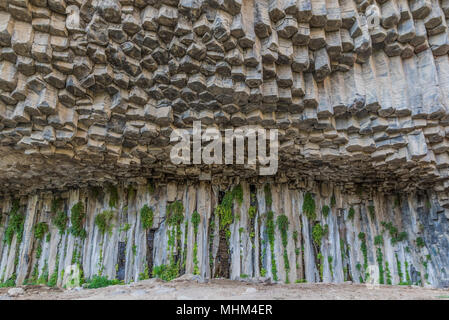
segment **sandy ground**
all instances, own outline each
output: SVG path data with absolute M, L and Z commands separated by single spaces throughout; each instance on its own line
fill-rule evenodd
M 192 280 L 176 280 L 169 282 L 164 282 L 158 279 L 151 279 L 133 283 L 128 285 L 119 285 L 96 289 L 75 289 L 67 290 L 42 286 L 21 286 L 25 293 L 14 298 L 8 295 L 8 288 L 0 288 L 0 300 L 18 299 L 23 300 L 90 300 L 94 299 L 103 300 L 150 300 L 173 299 L 177 300 L 192 299 L 203 299 L 212 300 L 216 299 L 233 300 L 242 300 L 257 299 L 276 300 L 293 299 L 334 300 L 382 299 L 386 300 L 407 299 L 424 299 L 449 300 L 449 289 L 434 289 L 406 286 L 392 286 L 384 285 L 371 288 L 365 285 L 344 283 L 345 284 L 326 284 L 322 283 L 286 284 L 253 283 L 216 279 L 202 283 Z

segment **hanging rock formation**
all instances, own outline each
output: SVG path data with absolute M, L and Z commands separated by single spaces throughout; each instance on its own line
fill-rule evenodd
M 449 143 L 445 136 L 449 123 L 449 43 L 448 36 L 449 0 L 60 0 L 0 0 L 0 237 L 0 282 L 14 280 L 16 284 L 39 279 L 67 284 L 67 266 L 76 265 L 87 279 L 99 274 L 127 281 L 149 276 L 152 271 L 199 274 L 205 277 L 225 276 L 230 278 L 268 276 L 274 279 L 337 282 L 348 280 L 359 282 L 375 278 L 384 283 L 411 283 L 447 287 L 449 280 L 448 231 Z M 175 165 L 170 162 L 170 134 L 177 128 L 191 129 L 194 120 L 220 129 L 252 125 L 279 129 L 279 170 L 274 177 L 260 177 L 254 165 Z M 200 172 L 209 174 L 211 181 L 199 181 Z

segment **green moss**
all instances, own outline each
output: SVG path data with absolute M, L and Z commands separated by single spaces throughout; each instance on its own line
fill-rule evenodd
M 328 262 L 331 275 L 333 278 L 333 265 L 332 267 L 333 258 L 332 256 L 328 256 Z
M 306 215 L 309 220 L 315 220 L 316 218 L 316 208 L 315 201 L 313 198 L 311 193 L 307 192 L 304 197 L 304 200 L 302 208 L 303 213 Z
M 145 204 L 140 211 L 141 216 L 141 220 L 143 229 L 149 229 L 151 228 L 153 224 L 153 220 L 154 214 L 152 208 L 151 208 L 147 206 L 149 205 Z
M 86 232 L 84 228 L 83 227 L 83 223 L 85 216 L 84 207 L 82 202 L 79 202 L 73 206 L 71 210 L 71 215 L 70 217 L 72 225 L 70 229 L 70 232 L 76 237 L 86 238 Z
M 65 212 L 61 211 L 59 211 L 56 215 L 53 220 L 53 224 L 58 228 L 59 232 L 60 235 L 64 234 L 67 224 L 67 223 L 69 219 Z

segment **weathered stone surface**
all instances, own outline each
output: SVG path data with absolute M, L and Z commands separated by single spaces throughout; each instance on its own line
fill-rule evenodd
M 232 279 L 265 277 L 277 281 L 296 281 L 341 283 L 350 279 L 355 283 L 371 281 L 367 277 L 367 272 L 374 268 L 374 282 L 383 277 L 383 283 L 393 284 L 408 283 L 415 285 L 440 287 L 447 286 L 447 268 L 449 256 L 446 249 L 448 240 L 446 232 L 447 222 L 443 215 L 446 211 L 447 198 L 441 193 L 412 192 L 402 196 L 361 189 L 354 193 L 344 187 L 326 183 L 304 183 L 302 187 L 285 184 L 255 184 L 241 182 L 241 200 L 232 200 L 232 220 L 227 241 L 220 226 L 219 216 L 213 210 L 220 201 L 218 186 L 204 181 L 189 184 L 174 182 L 160 184 L 139 179 L 125 183 L 88 188 L 63 190 L 53 192 L 41 191 L 37 195 L 4 199 L 0 202 L 2 210 L 2 222 L 8 227 L 8 212 L 25 215 L 24 232 L 18 255 L 18 265 L 14 263 L 18 236 L 14 233 L 11 243 L 3 242 L 0 248 L 0 281 L 8 280 L 14 272 L 17 276 L 17 285 L 38 278 L 46 281 L 51 277 L 60 287 L 69 281 L 70 268 L 80 266 L 86 279 L 100 273 L 109 278 L 117 278 L 127 283 L 145 278 L 155 266 L 167 265 L 175 257 L 179 258 L 178 281 L 197 277 L 201 279 L 226 276 Z M 87 233 L 82 238 L 70 232 L 70 223 L 60 232 L 53 222 L 55 210 L 68 215 L 76 204 L 86 215 L 80 227 Z M 166 222 L 174 207 L 180 208 L 179 243 L 171 242 L 168 237 L 179 227 Z M 284 247 L 281 232 L 276 226 L 273 231 L 273 240 L 267 239 L 267 225 L 287 218 L 287 241 Z M 153 222 L 150 229 L 144 229 L 140 211 L 145 205 L 152 211 Z M 95 217 L 110 211 L 113 217 L 106 222 L 106 230 L 101 229 Z M 44 241 L 35 238 L 32 232 L 37 224 L 49 226 L 44 233 Z M 303 207 L 311 201 L 315 207 L 312 220 L 305 214 Z M 325 230 L 318 243 L 316 234 L 317 225 Z M 199 216 L 198 228 L 194 227 L 193 218 L 198 212 Z M 16 289 L 7 294 L 13 297 L 24 292 Z M 382 275 L 379 274 L 379 253 L 382 257 Z M 36 252 L 40 242 L 40 257 Z M 2 237 L 5 229 L 0 229 Z
M 0 161 L 0 199 L 36 191 L 150 178 L 160 182 L 196 181 L 204 173 L 224 185 L 237 177 L 244 181 L 258 181 L 257 170 L 251 165 L 221 166 L 200 165 L 193 167 L 172 164 L 170 160 L 170 134 L 177 128 L 191 130 L 194 120 L 221 130 L 250 124 L 278 130 L 280 142 L 278 171 L 274 177 L 259 179 L 298 186 L 319 181 L 338 184 L 353 193 L 359 185 L 381 192 L 436 192 L 442 207 L 447 201 L 442 194 L 449 190 L 449 143 L 446 136 L 449 124 L 449 40 L 447 28 L 448 1 L 426 0 L 407 1 L 309 0 L 292 1 L 288 0 L 164 1 L 44 1 L 3 1 L 0 7 L 0 150 L 4 156 Z M 304 266 L 307 279 L 317 279 L 317 269 L 311 263 L 313 246 L 304 249 L 309 262 Z M 13 255 L 9 254 L 0 269 L 11 277 Z M 237 260 L 239 246 L 235 243 L 231 276 L 239 276 Z M 203 192 L 198 200 L 207 207 L 210 199 Z M 244 238 L 242 248 L 248 256 L 250 239 Z M 27 263 L 20 266 L 21 278 L 29 269 Z M 251 269 L 256 263 L 246 261 L 242 270 Z M 277 210 L 294 211 L 291 207 L 279 206 Z M 332 279 L 328 269 L 321 279 Z M 172 189 L 168 197 L 171 202 L 176 195 Z M 338 230 L 330 229 L 329 234 L 335 238 Z M 200 257 L 201 266 L 207 265 L 206 258 Z M 435 270 L 430 283 L 437 283 Z M 162 261 L 162 253 L 158 253 L 156 261 Z M 289 192 L 281 188 L 282 197 Z M 190 259 L 189 273 L 194 271 Z M 277 204 L 290 201 L 279 199 Z

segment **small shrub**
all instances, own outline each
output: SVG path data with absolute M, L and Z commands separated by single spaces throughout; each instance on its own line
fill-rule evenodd
M 383 244 L 383 237 L 380 235 L 379 235 L 375 237 L 374 240 L 374 244 L 378 246 L 384 245 Z
M 330 202 L 331 207 L 334 208 L 336 205 L 336 199 L 334 193 L 331 197 Z
M 265 201 L 267 206 L 271 206 L 272 204 L 272 198 L 271 189 L 269 184 L 266 184 L 264 187 Z
M 375 216 L 375 207 L 373 205 L 369 205 L 368 208 L 369 213 L 372 220 L 374 220 Z
M 42 240 L 44 236 L 48 231 L 48 224 L 44 222 L 40 222 L 36 224 L 34 230 L 34 235 L 36 239 Z
M 422 237 L 418 237 L 417 239 L 416 237 L 416 245 L 420 248 L 421 248 L 425 246 L 425 243 Z
M 78 237 L 85 238 L 86 234 L 86 232 L 83 227 L 83 221 L 85 216 L 83 202 L 79 202 L 73 206 L 71 210 L 71 214 L 70 218 L 72 223 L 72 227 L 70 228 L 70 232 L 76 237 Z
M 106 210 L 96 216 L 95 219 L 95 224 L 98 228 L 102 235 L 104 235 L 106 231 L 110 233 L 113 226 L 111 225 L 111 221 L 113 217 L 113 211 L 111 210 Z
M 196 235 L 198 231 L 198 227 L 201 219 L 200 214 L 196 211 L 194 211 L 193 215 L 192 213 L 191 221 L 194 227 L 194 231 L 195 235 Z
M 318 245 L 319 247 L 321 244 L 321 239 L 324 237 L 325 233 L 325 229 L 318 223 L 316 224 L 315 224 L 312 230 L 312 236 L 314 243 Z
M 322 215 L 326 218 L 328 217 L 330 209 L 329 206 L 325 205 L 322 208 Z
M 313 198 L 311 193 L 307 192 L 304 197 L 304 200 L 302 208 L 303 212 L 307 217 L 310 220 L 315 220 L 316 218 L 316 214 L 315 209 L 316 211 L 315 201 Z
M 109 200 L 109 204 L 110 208 L 116 208 L 118 201 L 118 191 L 116 186 L 109 185 L 108 189 L 110 197 Z
M 58 229 L 59 230 L 59 234 L 64 234 L 67 224 L 69 218 L 68 217 L 65 212 L 61 211 L 59 211 L 54 218 L 53 223 Z
M 62 199 L 60 198 L 55 198 L 52 200 L 51 207 L 51 212 L 54 214 L 58 211 L 62 204 Z
M 183 205 L 181 201 L 174 201 L 174 202 L 168 205 L 167 208 L 167 220 L 168 224 L 172 226 L 176 225 L 180 225 L 181 223 L 184 219 L 183 213 L 184 209 Z
M 232 193 L 233 199 L 235 199 L 239 205 L 241 205 L 243 201 L 243 190 L 241 185 L 239 184 L 233 188 Z
M 101 288 L 113 285 L 117 285 L 121 283 L 119 280 L 115 279 L 110 280 L 105 276 L 101 276 L 95 275 L 85 283 L 84 287 L 91 289 Z
M 256 216 L 257 210 L 258 209 L 254 206 L 250 206 L 248 212 L 248 216 L 249 214 L 250 219 L 252 219 Z
M 349 210 L 347 218 L 350 220 L 354 220 L 353 219 L 355 215 L 355 211 L 353 207 L 352 206 Z
M 149 229 L 151 228 L 153 224 L 153 220 L 154 214 L 152 208 L 148 207 L 148 206 L 146 203 L 142 208 L 140 212 L 141 213 L 141 217 L 142 225 L 143 229 Z
M 23 235 L 24 223 L 25 219 L 24 215 L 20 214 L 17 210 L 12 210 L 10 214 L 10 218 L 8 226 L 5 231 L 4 241 L 9 245 L 11 245 L 13 238 L 14 234 L 18 235 L 17 236 L 17 243 L 21 243 Z
M 172 264 L 174 265 L 164 265 L 154 266 L 153 271 L 152 270 L 153 277 L 159 278 L 165 281 L 170 281 L 178 277 L 178 269 L 176 264 Z

